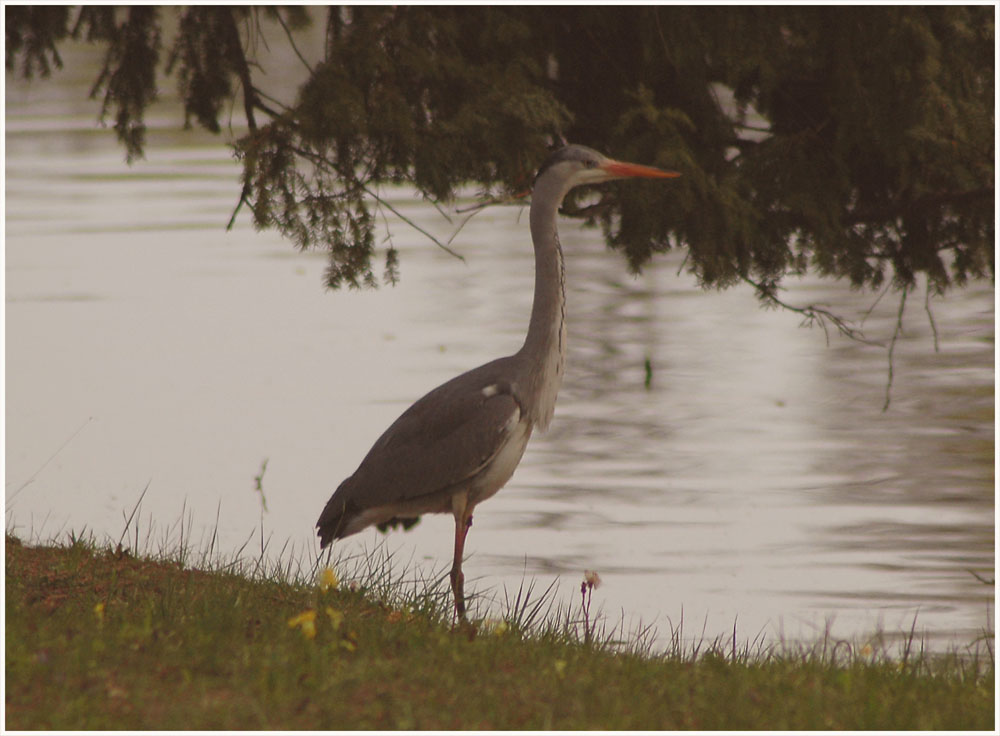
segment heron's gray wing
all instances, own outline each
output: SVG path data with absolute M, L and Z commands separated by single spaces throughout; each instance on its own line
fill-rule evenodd
M 370 508 L 391 505 L 434 494 L 471 478 L 496 455 L 521 416 L 521 406 L 509 382 L 499 379 L 498 360 L 455 378 L 430 392 L 405 411 L 375 443 L 355 473 L 343 482 L 331 498 L 317 523 L 323 543 L 339 534 L 348 517 Z

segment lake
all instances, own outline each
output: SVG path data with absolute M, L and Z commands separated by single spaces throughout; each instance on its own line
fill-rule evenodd
M 36 542 L 83 532 L 117 543 L 138 500 L 145 493 L 133 526 L 148 549 L 185 543 L 231 556 L 247 542 L 255 555 L 263 532 L 270 556 L 314 560 L 313 524 L 328 497 L 395 417 L 423 393 L 456 374 L 519 348 L 527 325 L 534 276 L 526 209 L 491 207 L 470 221 L 451 245 L 466 258 L 459 262 L 387 211 L 378 228 L 400 251 L 402 282 L 376 291 L 325 291 L 323 253 L 300 253 L 274 233 L 255 232 L 245 211 L 225 230 L 239 193 L 239 169 L 221 138 L 183 129 L 169 91 L 151 111 L 147 159 L 128 167 L 111 131 L 94 126 L 99 103 L 85 98 L 94 75 L 92 53 L 77 48 L 65 70 L 46 83 L 6 82 L 6 526 Z M 603 580 L 592 604 L 628 628 L 651 623 L 665 640 L 682 622 L 685 639 L 729 637 L 736 626 L 738 641 L 815 640 L 825 631 L 853 642 L 915 631 L 928 649 L 963 649 L 993 624 L 994 587 L 976 579 L 994 575 L 994 288 L 983 282 L 930 301 L 938 348 L 921 289 L 910 296 L 894 356 L 891 404 L 883 413 L 888 377 L 887 349 L 801 327 L 797 314 L 761 310 L 748 288 L 703 292 L 682 268 L 683 251 L 660 257 L 639 277 L 631 277 L 621 257 L 606 250 L 599 232 L 565 219 L 560 225 L 567 266 L 569 353 L 565 379 L 550 432 L 535 436 L 508 487 L 478 509 L 466 549 L 467 587 L 497 597 L 532 579 L 539 591 L 558 579 L 557 601 L 577 607 L 583 571 L 596 570 Z M 408 574 L 442 575 L 450 565 L 453 520 L 442 515 L 385 538 L 370 529 L 339 544 L 347 556 L 366 555 L 383 543 Z M 794 304 L 821 303 L 864 326 L 865 336 L 888 345 L 896 325 L 898 296 L 853 292 L 842 283 L 790 279 L 783 299 Z M 405 215 L 445 240 L 456 227 L 404 188 L 383 193 Z

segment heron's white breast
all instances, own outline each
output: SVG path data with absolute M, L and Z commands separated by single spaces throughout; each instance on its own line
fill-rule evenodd
M 470 503 L 476 504 L 490 497 L 500 490 L 512 476 L 522 457 L 531 433 L 531 426 L 526 416 L 522 416 L 520 409 L 515 409 L 506 425 L 507 437 L 502 447 L 477 479 L 470 493 Z

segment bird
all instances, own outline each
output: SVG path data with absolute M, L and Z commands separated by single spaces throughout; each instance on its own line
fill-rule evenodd
M 455 522 L 453 563 L 449 574 L 457 618 L 465 622 L 466 606 L 462 566 L 465 544 L 475 508 L 498 492 L 511 478 L 534 431 L 545 432 L 551 421 L 563 376 L 566 353 L 566 306 L 563 256 L 557 232 L 557 212 L 565 196 L 573 187 L 627 178 L 674 178 L 680 173 L 612 159 L 587 146 L 567 145 L 550 154 L 536 173 L 532 189 L 529 219 L 535 262 L 534 293 L 527 334 L 521 348 L 512 355 L 496 359 L 445 382 L 412 404 L 376 441 L 355 472 L 339 485 L 324 507 L 316 525 L 321 548 L 373 525 L 381 531 L 396 527 L 410 528 L 425 513 L 452 513 Z

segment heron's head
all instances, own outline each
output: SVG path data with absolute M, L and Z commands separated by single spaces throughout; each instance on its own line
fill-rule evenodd
M 562 194 L 577 186 L 627 178 L 672 178 L 680 176 L 678 172 L 664 170 L 652 167 L 619 161 L 605 156 L 597 151 L 581 145 L 568 145 L 552 153 L 539 169 L 535 179 L 535 189 L 547 182 L 553 189 L 561 190 Z

